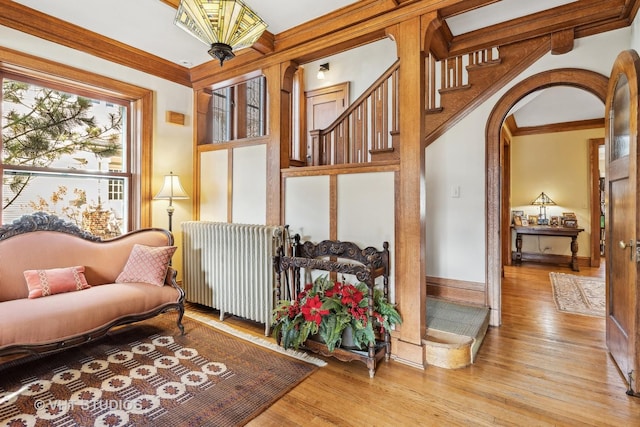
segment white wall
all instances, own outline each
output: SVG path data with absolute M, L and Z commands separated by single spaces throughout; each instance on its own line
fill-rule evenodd
M 285 188 L 285 223 L 290 226 L 291 234 L 300 234 L 302 240 L 318 242 L 329 238 L 330 212 L 329 176 L 309 176 L 307 177 L 294 177 L 286 179 Z
M 267 156 L 266 149 L 266 145 L 260 145 L 235 148 L 233 151 L 233 176 L 232 223 L 255 224 L 266 224 L 266 196 L 267 192 L 266 173 Z
M 486 245 L 485 136 L 487 120 L 494 106 L 506 91 L 525 78 L 543 71 L 560 68 L 580 68 L 594 71 L 608 77 L 615 58 L 620 51 L 628 48 L 632 29 L 626 28 L 577 40 L 572 51 L 563 55 L 546 55 L 462 120 L 453 128 L 425 149 L 427 201 L 426 215 L 427 227 L 426 235 L 427 243 L 426 268 L 428 276 L 482 282 L 486 282 Z M 451 198 L 451 188 L 455 185 L 460 185 L 460 198 Z
M 337 203 L 338 207 L 337 224 L 337 240 L 354 242 L 362 248 L 372 246 L 379 250 L 383 250 L 383 242 L 389 242 L 390 260 L 391 269 L 395 264 L 394 260 L 395 244 L 395 230 L 394 199 L 395 189 L 393 172 L 383 172 L 379 173 L 370 173 L 348 174 L 338 176 Z M 390 300 L 395 302 L 395 289 L 394 272 L 390 271 L 389 283 Z M 376 284 L 381 285 L 381 277 Z
M 304 65 L 304 79 L 305 91 L 322 88 L 349 81 L 350 104 L 359 96 L 397 60 L 397 55 L 395 42 L 388 38 L 316 61 Z M 320 64 L 329 63 L 330 70 L 326 72 L 324 80 L 316 79 Z
M 634 49 L 640 52 L 640 16 L 637 14 L 631 26 L 631 35 L 628 48 Z
M 227 222 L 228 196 L 228 156 L 229 154 L 227 150 L 215 150 L 201 153 L 200 158 L 200 220 L 204 221 Z
M 338 240 L 351 241 L 362 246 L 375 246 L 382 250 L 382 241 L 393 243 L 394 235 L 394 172 L 383 172 L 381 173 L 369 173 L 347 174 L 338 176 L 338 185 L 337 204 L 338 208 L 337 223 Z
M 475 138 L 483 136 L 487 118 L 476 110 L 463 120 L 464 126 L 458 125 L 427 147 L 425 160 L 426 216 L 426 276 L 446 278 L 485 283 L 484 273 L 486 256 L 485 239 L 485 153 L 484 138 Z M 459 197 L 453 197 L 454 190 L 459 190 Z
M 266 197 L 267 193 L 266 174 L 266 144 L 202 152 L 200 156 L 200 220 L 205 221 L 227 222 L 228 218 L 229 190 L 231 191 L 231 207 L 232 217 L 230 222 L 246 224 L 266 224 Z M 229 183 L 229 169 L 232 165 L 232 177 Z M 232 157 L 231 166 L 229 160 L 230 154 Z
M 188 194 L 193 195 L 192 157 L 193 153 L 192 141 L 193 127 L 193 90 L 187 87 L 62 46 L 4 27 L 0 25 L 0 45 L 5 47 L 70 66 L 152 90 L 154 94 L 153 163 L 153 177 L 152 194 L 157 193 L 161 188 L 164 175 L 172 172 L 180 176 L 181 182 Z M 179 223 L 192 219 L 192 205 L 190 200 L 174 202 L 175 210 L 173 221 L 173 231 L 179 248 L 173 259 L 173 263 L 179 272 L 179 281 L 181 276 L 181 238 Z M 167 208 L 167 201 L 160 200 L 152 202 L 152 226 L 168 228 Z M 186 122 L 184 126 L 173 125 L 165 122 L 165 111 L 179 112 L 186 115 Z

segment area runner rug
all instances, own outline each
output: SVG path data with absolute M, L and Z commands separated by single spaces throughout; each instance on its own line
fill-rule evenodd
M 605 302 L 605 283 L 604 279 L 551 272 L 550 277 L 553 290 L 554 300 L 559 311 L 591 316 L 604 317 L 606 309 Z
M 175 323 L 176 313 L 168 313 L 152 319 L 115 330 L 99 341 L 46 357 L 33 357 L 26 361 L 13 361 L 0 366 L 0 426 L 137 426 L 236 426 L 245 424 L 263 411 L 305 378 L 316 370 L 316 366 L 276 352 L 216 330 L 196 320 L 184 318 L 186 334 L 181 337 Z

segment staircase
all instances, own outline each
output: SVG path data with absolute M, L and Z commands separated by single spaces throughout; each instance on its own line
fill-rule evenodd
M 424 114 L 425 146 L 430 144 L 528 67 L 549 51 L 551 45 L 549 35 L 510 44 L 446 58 L 437 58 L 431 53 L 425 56 L 424 97 L 425 110 Z M 381 164 L 398 162 L 402 131 L 399 127 L 399 72 L 402 64 L 398 60 L 326 129 L 310 131 L 312 142 L 310 164 L 316 166 L 328 165 Z M 489 308 L 455 303 L 428 297 L 427 306 L 427 333 L 423 340 L 425 357 L 428 364 L 451 369 L 462 368 L 473 363 L 488 329 L 490 313 Z
M 550 50 L 549 37 L 539 37 L 504 46 L 491 48 L 439 60 L 430 53 L 425 58 L 425 144 L 429 144 L 543 55 Z M 311 142 L 310 165 L 318 166 L 323 165 L 363 164 L 398 160 L 398 147 L 401 142 L 401 130 L 399 126 L 399 80 L 400 60 L 396 62 L 382 75 L 327 128 L 310 130 Z
M 427 298 L 427 335 L 423 342 L 427 364 L 449 369 L 455 369 L 468 366 L 473 363 L 488 330 L 490 313 L 488 308 L 460 304 L 432 298 Z

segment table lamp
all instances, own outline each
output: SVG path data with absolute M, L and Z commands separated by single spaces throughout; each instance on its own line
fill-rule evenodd
M 531 202 L 531 205 L 538 205 L 540 210 L 538 224 L 544 225 L 548 224 L 546 213 L 546 205 L 556 205 L 556 203 L 547 195 L 543 191 L 535 200 Z

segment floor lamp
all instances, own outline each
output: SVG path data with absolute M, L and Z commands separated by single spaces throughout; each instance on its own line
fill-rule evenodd
M 162 188 L 153 199 L 169 199 L 169 205 L 167 210 L 169 225 L 169 231 L 172 232 L 172 217 L 175 210 L 173 206 L 173 200 L 180 200 L 189 199 L 189 197 L 181 184 L 178 176 L 170 172 L 170 174 L 164 176 L 164 182 Z

